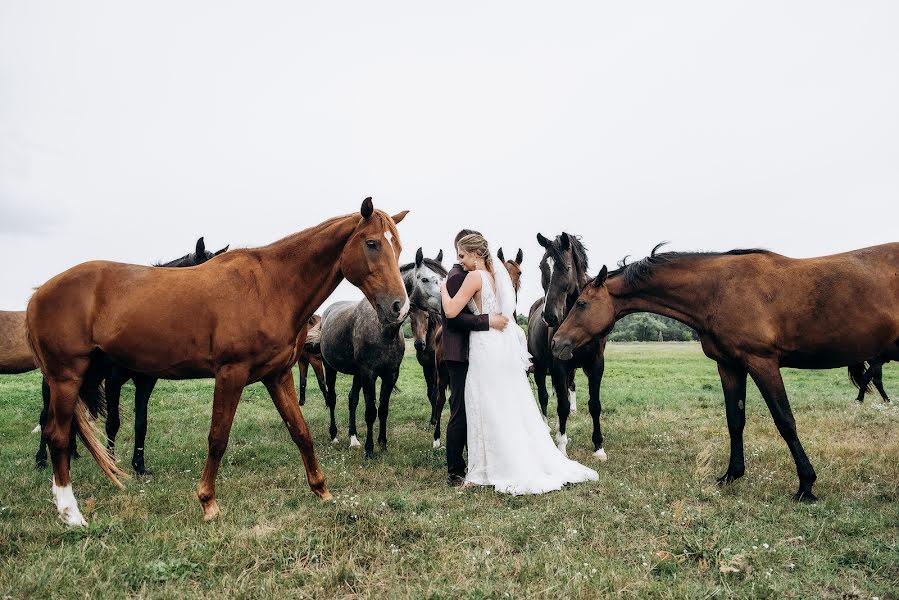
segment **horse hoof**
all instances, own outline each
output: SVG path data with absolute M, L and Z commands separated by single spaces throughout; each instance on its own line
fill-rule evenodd
M 559 451 L 565 456 L 567 457 L 567 445 L 569 441 L 567 434 L 557 433 L 556 440 Z
M 793 502 L 806 503 L 813 503 L 817 502 L 818 498 L 810 491 L 806 492 L 800 491 L 793 496 Z
M 358 440 L 357 436 L 354 435 L 350 437 L 349 446 L 351 448 L 357 448 L 362 446 Z
M 742 477 L 744 473 L 742 471 L 734 473 L 728 472 L 723 475 L 716 480 L 718 486 L 724 486 L 729 484 L 733 482 Z
M 433 449 L 439 449 L 441 446 L 441 442 L 439 438 L 433 440 L 433 446 L 432 444 Z
M 606 462 L 608 459 L 607 455 L 603 448 L 599 448 L 601 449 L 596 450 L 593 455 L 596 459 L 602 462 Z
M 333 501 L 333 497 L 331 493 L 329 491 L 325 490 L 320 496 L 320 500 L 323 502 Z
M 32 434 L 39 433 L 41 432 L 41 428 L 40 424 L 37 424 L 31 432 Z
M 366 450 L 365 453 L 365 459 L 368 460 L 373 460 L 374 458 L 374 454 L 372 450 Z
M 37 458 L 35 463 L 36 469 L 43 469 L 47 467 L 47 459 L 45 458 Z
M 339 443 L 339 438 L 336 436 L 334 436 L 331 441 L 331 443 L 336 445 L 337 444 Z
M 203 507 L 204 516 L 203 517 L 204 521 L 210 521 L 216 518 L 220 514 L 220 510 L 215 500 L 211 500 L 206 504 Z

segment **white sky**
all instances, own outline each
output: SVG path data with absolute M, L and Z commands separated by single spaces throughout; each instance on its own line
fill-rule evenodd
M 453 237 L 461 226 L 479 229 L 508 255 L 523 247 L 525 256 L 521 311 L 540 295 L 536 234 L 579 233 L 589 249 L 592 273 L 627 254 L 642 258 L 657 241 L 672 240 L 672 250 L 717 250 L 759 245 L 792 256 L 815 256 L 895 240 L 899 213 L 899 2 L 623 2 L 510 3 L 260 2 L 54 2 L 2 0 L 0 9 L 0 309 L 23 310 L 33 287 L 78 262 L 99 258 L 145 264 L 184 255 L 203 234 L 210 249 L 262 245 L 335 215 L 356 211 L 365 195 L 388 212 L 413 211 L 400 226 L 407 261 L 421 245 L 430 257 L 440 248 L 451 258 Z M 362 297 L 344 282 L 330 300 Z

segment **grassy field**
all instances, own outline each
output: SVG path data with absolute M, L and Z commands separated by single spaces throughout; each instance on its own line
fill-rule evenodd
M 445 485 L 444 450 L 432 450 L 423 378 L 414 356 L 408 354 L 391 408 L 388 451 L 367 462 L 346 444 L 348 378 L 340 378 L 340 446 L 327 443 L 327 412 L 313 381 L 305 412 L 335 502 L 321 504 L 308 489 L 298 453 L 261 384 L 245 389 L 218 481 L 220 519 L 204 524 L 194 490 L 205 460 L 212 382 L 160 382 L 151 401 L 146 460 L 153 477 L 130 480 L 125 491 L 116 490 L 89 457 L 73 462 L 74 490 L 91 525 L 69 531 L 58 521 L 50 493 L 49 470 L 37 471 L 32 464 L 38 436 L 31 434 L 39 409 L 39 377 L 35 373 L 0 378 L 0 598 L 73 597 L 514 597 L 692 597 L 899 598 L 899 408 L 871 397 L 860 406 L 844 371 L 784 371 L 801 438 L 818 474 L 817 505 L 796 505 L 789 500 L 797 485 L 794 465 L 756 389 L 750 384 L 746 433 L 747 477 L 726 489 L 716 489 L 713 478 L 725 469 L 729 448 L 717 370 L 694 343 L 677 344 L 609 344 L 603 392 L 607 463 L 595 464 L 601 480 L 538 497 L 505 497 L 488 490 L 460 492 Z M 590 422 L 583 392 L 570 425 L 572 458 L 591 463 Z M 123 464 L 130 464 L 132 421 L 125 415 L 118 445 Z M 886 387 L 899 397 L 899 369 L 886 367 Z M 122 407 L 132 407 L 133 388 L 127 387 Z

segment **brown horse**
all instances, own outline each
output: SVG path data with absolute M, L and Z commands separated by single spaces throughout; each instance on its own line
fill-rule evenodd
M 374 209 L 370 198 L 365 199 L 359 213 L 337 217 L 263 247 L 228 252 L 194 268 L 162 269 L 102 261 L 81 264 L 51 279 L 34 293 L 27 310 L 28 339 L 36 360 L 47 379 L 51 395 L 47 428 L 54 474 L 53 491 L 60 516 L 70 525 L 85 524 L 70 485 L 68 442 L 73 424 L 101 468 L 117 486 L 123 487 L 117 476 L 126 476 L 111 459 L 88 422 L 79 392 L 93 383 L 92 361 L 102 354 L 131 370 L 169 379 L 215 377 L 215 383 L 207 462 L 196 492 L 207 521 L 220 513 L 215 497 L 215 482 L 241 392 L 248 383 L 263 381 L 302 456 L 311 490 L 323 500 L 331 498 L 314 451 L 312 438 L 298 405 L 291 369 L 296 360 L 297 339 L 313 311 L 330 295 L 344 277 L 362 290 L 384 322 L 400 322 L 408 310 L 408 300 L 397 265 L 401 248 L 396 225 L 407 213 L 390 216 Z
M 763 396 L 778 429 L 794 458 L 800 483 L 795 500 L 815 501 L 811 488 L 817 476 L 800 443 L 780 371 L 781 367 L 819 369 L 850 366 L 897 348 L 899 338 L 899 242 L 818 258 L 794 259 L 764 250 L 734 250 L 724 253 L 657 253 L 658 245 L 648 257 L 608 274 L 606 266 L 584 291 L 553 339 L 553 355 L 568 360 L 577 348 L 609 333 L 617 319 L 634 312 L 650 312 L 674 318 L 697 331 L 705 355 L 717 362 L 724 393 L 731 448 L 728 470 L 718 481 L 724 485 L 744 475 L 743 432 L 745 421 L 746 376 L 750 375 Z
M 298 358 L 297 364 L 300 378 L 299 397 L 299 406 L 305 405 L 308 368 L 312 367 L 318 383 L 319 388 L 324 399 L 326 395 L 326 389 L 324 376 L 323 359 L 321 355 L 320 342 L 321 330 L 320 326 L 321 315 L 315 314 L 308 319 L 308 326 L 303 330 L 298 338 L 297 346 Z
M 0 374 L 16 374 L 28 372 L 37 368 L 26 338 L 26 311 L 0 311 Z

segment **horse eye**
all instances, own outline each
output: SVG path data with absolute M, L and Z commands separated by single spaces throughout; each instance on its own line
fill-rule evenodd
M 371 249 L 375 249 L 377 248 L 377 244 L 375 241 L 371 240 L 367 240 L 366 243 L 367 247 Z
M 586 307 L 587 306 L 587 302 L 582 300 L 578 300 L 576 304 L 577 308 L 582 309 Z

